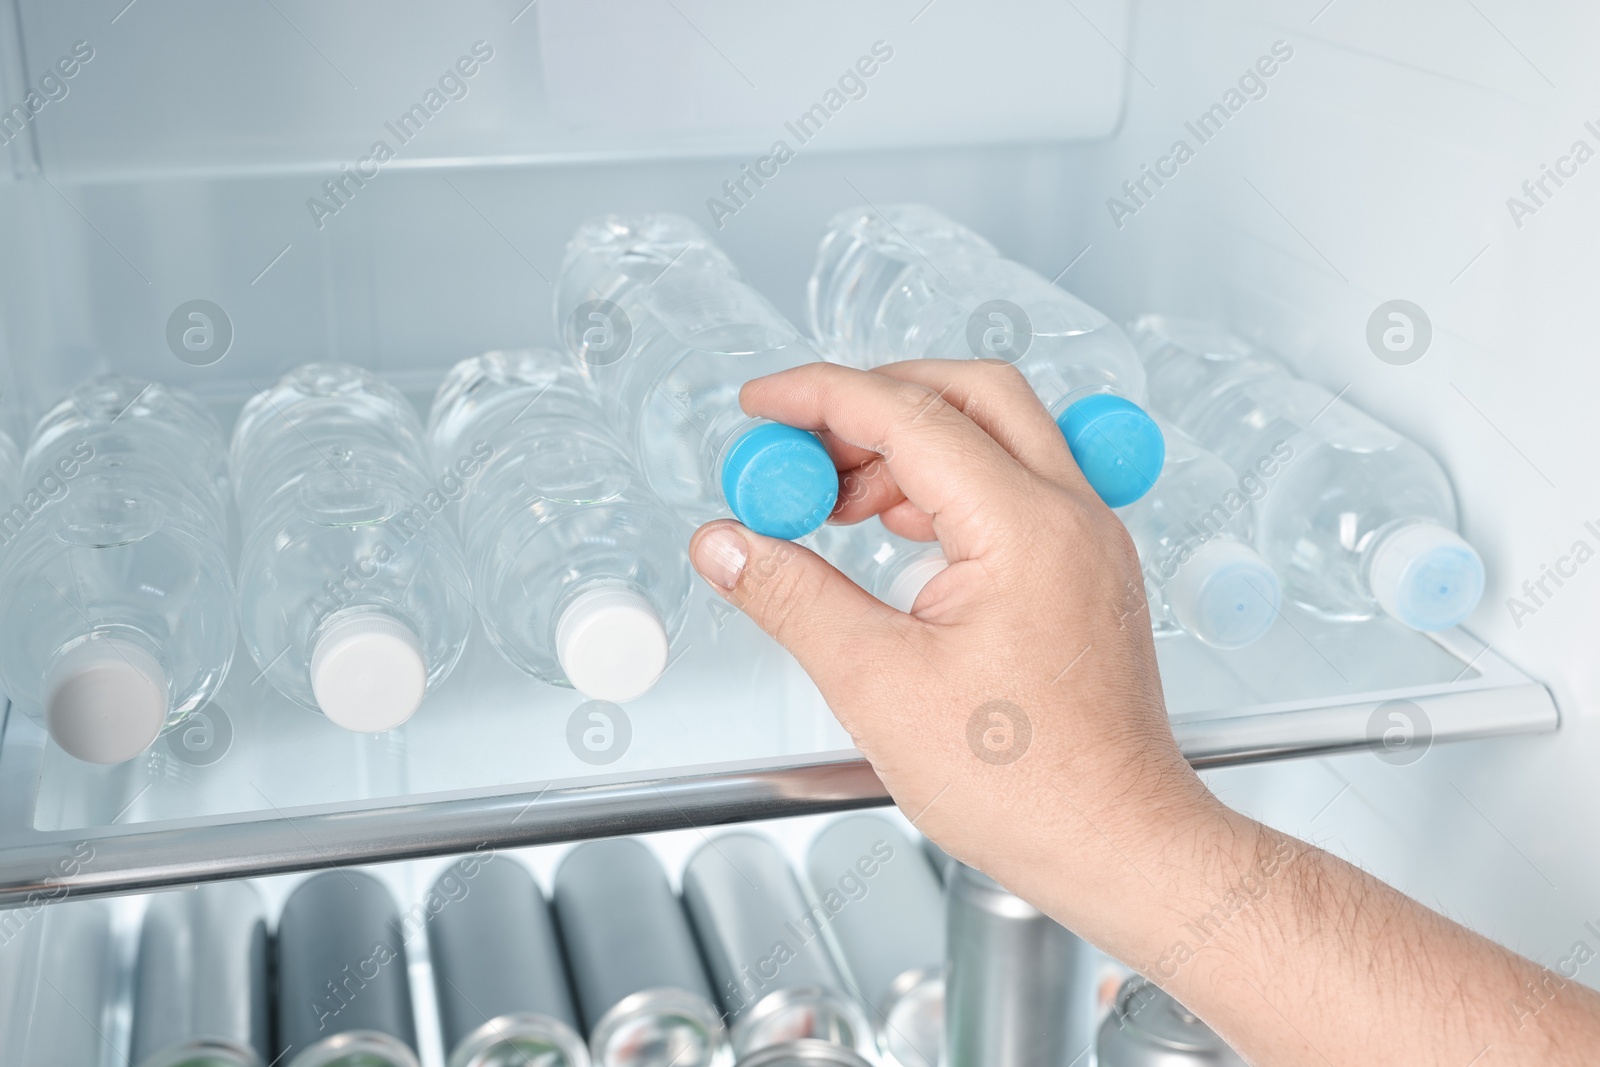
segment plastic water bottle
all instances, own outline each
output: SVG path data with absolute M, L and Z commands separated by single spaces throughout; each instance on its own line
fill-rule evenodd
M 730 513 L 758 533 L 794 540 L 825 522 L 838 495 L 837 471 L 815 434 L 746 416 L 737 401 L 741 385 L 754 378 L 818 360 L 816 352 L 767 300 L 743 281 L 730 261 L 690 221 L 666 214 L 633 218 L 609 216 L 584 224 L 568 244 L 556 300 L 557 321 L 569 349 L 585 362 L 602 395 L 608 417 L 654 493 L 685 520 L 696 525 Z
M 617 301 L 635 289 L 651 285 L 667 270 L 704 271 L 739 278 L 738 268 L 701 228 L 684 217 L 670 212 L 630 216 L 608 215 L 585 221 L 572 237 L 558 282 L 557 327 L 577 331 L 567 336 L 577 346 L 594 343 L 596 362 L 607 355 L 601 337 L 581 338 L 592 329 L 605 330 L 610 324 L 599 309 L 586 309 L 576 322 L 569 321 L 571 311 L 588 301 Z
M 892 533 L 876 517 L 854 526 L 827 526 L 817 532 L 812 543 L 816 551 L 859 586 L 895 610 L 910 613 L 922 589 L 937 575 L 949 565 L 938 542 L 917 542 Z
M 667 667 L 672 643 L 684 620 L 692 581 L 681 526 L 651 495 L 624 450 L 604 427 L 599 405 L 581 369 L 570 356 L 547 350 L 489 353 L 460 362 L 448 374 L 434 401 L 427 431 L 436 464 L 460 475 L 467 486 L 458 515 L 474 590 L 492 641 L 513 665 L 545 681 L 577 689 L 589 698 L 622 702 L 647 692 Z
M 1142 408 L 1146 378 L 1137 354 L 1122 331 L 1103 314 L 1023 265 L 1006 259 L 982 237 L 924 204 L 897 204 L 879 211 L 863 206 L 836 215 L 822 241 L 807 291 L 811 327 L 822 348 L 845 362 L 866 367 L 915 358 L 988 358 L 1012 363 L 1021 371 L 1057 422 L 1088 482 L 1110 507 L 1126 506 L 1148 491 L 1162 467 L 1163 445 L 1159 430 Z
M 239 572 L 241 624 L 246 645 L 263 673 L 281 693 L 352 731 L 379 732 L 401 725 L 455 666 L 472 624 L 468 581 L 455 533 L 443 513 L 461 494 L 456 480 L 430 477 L 420 420 L 409 401 L 375 376 L 353 365 L 313 364 L 296 369 L 246 404 L 235 428 L 229 456 L 246 528 Z
M 1274 570 L 1252 547 L 1254 530 L 1253 500 L 1262 494 L 1265 483 L 1253 473 L 1241 476 L 1174 426 L 1161 425 L 1167 448 L 1163 469 L 1152 491 L 1139 501 L 1118 511 L 1139 552 L 1153 627 L 1158 635 L 1186 631 L 1213 647 L 1235 650 L 1255 642 L 1271 628 L 1281 605 L 1281 584 Z
M 1462 623 L 1475 607 L 1485 587 L 1484 567 L 1478 554 L 1457 532 L 1457 505 L 1448 475 L 1428 452 L 1319 385 L 1301 379 L 1242 340 L 1207 324 L 1149 315 L 1136 322 L 1134 333 L 1150 375 L 1151 395 L 1157 409 L 1242 474 L 1260 474 L 1265 485 L 1257 509 L 1256 547 L 1278 572 L 1291 599 L 1330 619 L 1362 619 L 1384 613 L 1417 630 L 1439 631 Z
M 45 724 L 54 740 L 73 757 L 96 763 L 118 763 L 144 752 L 162 731 L 202 706 L 222 684 L 236 646 L 237 634 L 225 544 L 225 482 L 221 428 L 193 396 L 159 384 L 112 378 L 83 385 L 46 414 L 37 426 L 23 466 L 21 491 L 0 526 L 5 561 L 0 571 L 0 602 L 6 605 L 5 633 L 0 641 L 0 676 L 12 701 Z

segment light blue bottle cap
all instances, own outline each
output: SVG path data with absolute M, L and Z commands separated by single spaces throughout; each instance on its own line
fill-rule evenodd
M 1369 578 L 1373 594 L 1385 612 L 1398 621 L 1417 630 L 1436 632 L 1462 624 L 1478 604 L 1485 586 L 1485 571 L 1480 555 L 1454 531 L 1431 522 L 1413 522 L 1389 534 L 1375 547 Z
M 1112 394 L 1101 393 L 1086 397 L 1071 404 L 1057 420 L 1075 459 L 1090 485 L 1107 505 L 1113 508 L 1123 507 L 1140 499 L 1155 483 L 1165 460 L 1165 442 L 1155 421 L 1139 406 Z
M 765 536 L 792 540 L 805 536 L 823 525 L 831 513 L 838 496 L 838 475 L 829 453 L 814 434 L 781 424 L 766 423 L 748 431 L 737 440 L 723 461 L 722 488 L 726 502 L 736 518 L 748 528 Z
M 1275 572 L 1258 553 L 1243 543 L 1229 540 L 1211 540 L 1200 546 L 1180 568 L 1168 589 L 1167 600 L 1181 627 L 1212 647 L 1236 650 L 1257 641 L 1271 629 L 1281 607 L 1281 584 Z

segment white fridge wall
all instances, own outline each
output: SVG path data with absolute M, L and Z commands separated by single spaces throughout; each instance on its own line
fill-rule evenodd
M 1600 948 L 1586 922 L 1600 918 L 1600 860 L 1590 846 L 1600 829 L 1592 782 L 1600 759 L 1600 678 L 1591 644 L 1600 610 L 1600 564 L 1561 563 L 1576 574 L 1532 600 L 1522 589 L 1581 542 L 1600 552 L 1600 487 L 1579 444 L 1592 430 L 1600 377 L 1588 315 L 1600 278 L 1593 243 L 1600 228 L 1600 163 L 1590 162 L 1517 225 L 1506 202 L 1581 139 L 1600 152 L 1600 111 L 1592 107 L 1600 13 L 1590 5 L 1493 1 L 1379 4 L 1358 0 L 1241 3 L 1143 0 L 1138 9 L 1132 60 L 1156 85 L 1131 77 L 1128 117 L 1114 142 L 1097 156 L 1083 243 L 1093 246 L 1068 277 L 1089 300 L 1121 315 L 1152 307 L 1219 316 L 1280 352 L 1301 371 L 1427 444 L 1454 475 L 1468 537 L 1486 557 L 1489 589 L 1467 628 L 1554 690 L 1564 716 L 1557 734 L 1433 749 L 1415 766 L 1393 767 L 1370 755 L 1217 773 L 1210 779 L 1229 801 L 1339 851 L 1431 904 L 1554 968 L 1581 942 Z M 1381 363 L 1365 343 L 1367 319 L 1380 304 L 1399 297 L 1420 304 L 1433 323 L 1433 346 L 1409 367 Z M 1204 146 L 1185 128 L 1280 38 L 1294 49 L 1259 100 L 1250 101 Z M 1104 202 L 1181 137 L 1196 154 L 1119 229 Z M 1600 985 L 1600 969 L 1589 965 L 1576 977 Z

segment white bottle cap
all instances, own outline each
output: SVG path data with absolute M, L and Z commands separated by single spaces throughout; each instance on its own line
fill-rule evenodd
M 941 554 L 914 562 L 903 569 L 891 582 L 885 593 L 884 602 L 895 610 L 907 613 L 911 611 L 920 592 L 932 579 L 948 567 L 948 562 Z
M 562 669 L 575 689 L 587 697 L 620 703 L 637 697 L 649 690 L 666 668 L 670 651 L 667 630 L 648 599 L 632 589 L 618 586 L 605 586 L 581 592 L 561 613 L 556 629 L 556 653 Z
M 1276 620 L 1281 602 L 1281 584 L 1275 572 L 1257 552 L 1240 541 L 1216 539 L 1204 543 L 1179 569 L 1167 588 L 1167 600 L 1180 626 L 1207 644 L 1221 649 L 1235 649 L 1249 645 L 1264 635 Z
M 334 621 L 317 639 L 311 661 L 311 686 L 320 710 L 337 725 L 356 732 L 377 733 L 398 727 L 410 718 L 424 698 L 427 685 L 427 669 L 421 640 L 408 625 L 378 612 L 365 612 Z
M 1368 578 L 1373 594 L 1384 611 L 1398 621 L 1417 630 L 1436 631 L 1459 625 L 1475 609 L 1486 583 L 1482 560 L 1474 549 L 1454 531 L 1429 521 L 1412 522 L 1384 536 L 1375 547 Z
M 60 657 L 51 669 L 46 684 L 46 723 L 50 735 L 65 752 L 82 761 L 105 764 L 122 762 L 141 754 L 157 739 L 166 719 L 169 702 L 166 672 L 152 655 L 133 643 L 114 638 L 100 638 L 81 643 Z

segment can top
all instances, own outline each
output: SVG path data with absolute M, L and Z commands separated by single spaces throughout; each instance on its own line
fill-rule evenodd
M 532 1013 L 521 1013 L 502 1016 L 489 1020 L 462 1040 L 450 1054 L 447 1067 L 513 1067 L 525 1064 L 537 1064 L 541 1067 L 590 1067 L 590 1059 L 587 1047 L 577 1033 L 562 1020 Z
M 261 1058 L 252 1050 L 232 1044 L 202 1040 L 169 1049 L 148 1059 L 138 1061 L 139 1067 L 264 1067 Z
M 1177 1001 L 1144 978 L 1136 976 L 1127 981 L 1118 993 L 1114 1008 L 1101 1027 L 1097 1043 L 1100 1067 L 1246 1067 L 1239 1055 L 1202 1021 Z
M 634 993 L 613 1006 L 593 1028 L 589 1045 L 595 1067 L 651 1067 L 665 1063 L 675 1067 L 729 1067 L 733 1061 L 732 1046 L 720 1015 L 708 1000 L 696 993 L 670 988 L 655 988 Z
M 828 1042 L 810 1039 L 801 1039 L 768 1047 L 743 1057 L 739 1062 L 741 1067 L 870 1067 L 869 1062 L 848 1048 Z
M 404 1043 L 389 1035 L 372 1031 L 350 1031 L 333 1036 L 308 1047 L 290 1061 L 287 1067 L 419 1067 L 419 1062 L 414 1052 Z
M 866 1053 L 873 1050 L 875 1041 L 872 1025 L 865 1012 L 850 996 L 836 989 L 812 986 L 777 989 L 767 994 L 733 1024 L 731 1035 L 733 1047 L 742 1066 L 751 1053 L 776 1045 L 785 1045 L 804 1040 L 813 1040 Z
M 1031 904 L 1012 893 L 986 874 L 963 863 L 952 861 L 947 869 L 945 881 L 948 894 L 960 898 L 966 906 L 990 913 L 1000 919 L 1010 922 L 1024 923 L 1038 921 L 1049 918 Z

